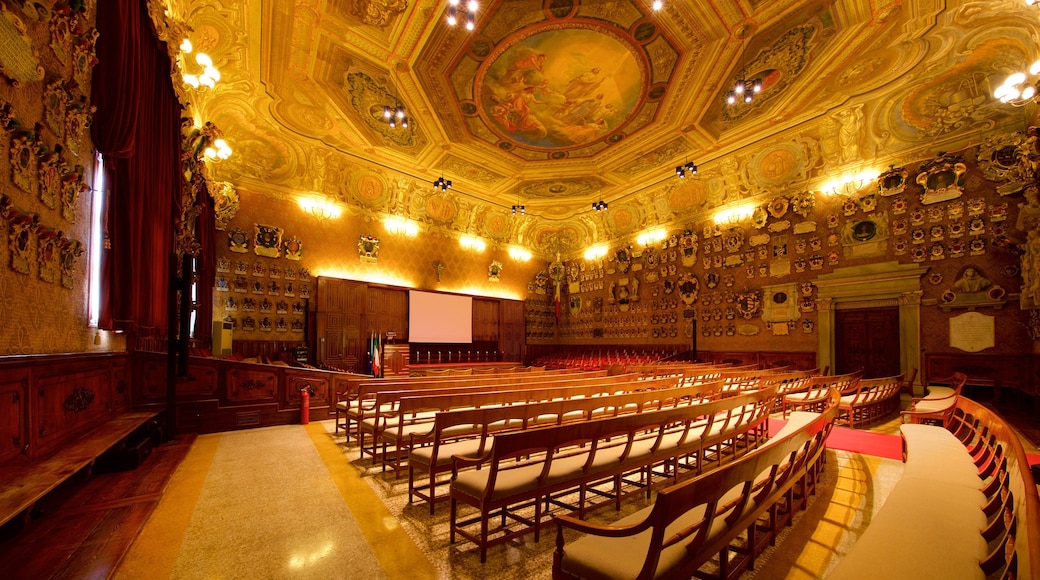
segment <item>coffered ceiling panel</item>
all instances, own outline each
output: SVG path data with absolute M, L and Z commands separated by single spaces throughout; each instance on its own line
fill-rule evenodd
M 682 225 L 735 200 L 809 188 L 843 171 L 927 157 L 936 151 L 981 143 L 990 133 L 1024 128 L 1026 112 L 994 101 L 991 90 L 1010 72 L 1036 59 L 1039 13 L 1017 0 L 776 0 L 666 1 L 663 11 L 652 11 L 649 0 L 494 0 L 481 2 L 473 31 L 447 26 L 443 0 L 170 0 L 153 3 L 152 16 L 161 37 L 175 47 L 184 35 L 213 57 L 224 78 L 205 93 L 180 88 L 197 120 L 217 123 L 236 152 L 212 171 L 242 189 L 281 197 L 316 192 L 347 203 L 356 215 L 403 214 L 439 229 L 480 234 L 497 243 L 525 242 L 544 255 L 579 251 L 592 242 L 622 240 L 656 223 Z M 726 104 L 726 96 L 739 78 L 762 80 L 762 91 L 749 103 Z M 383 116 L 384 107 L 401 104 L 407 112 L 408 126 L 391 128 Z M 673 168 L 690 160 L 700 167 L 697 176 L 678 180 Z M 440 175 L 453 181 L 453 190 L 435 193 L 430 183 Z M 608 212 L 593 212 L 590 202 L 608 201 Z M 525 216 L 513 217 L 510 206 L 525 204 Z

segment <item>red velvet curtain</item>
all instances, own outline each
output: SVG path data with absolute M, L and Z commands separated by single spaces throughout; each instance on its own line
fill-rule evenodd
M 170 256 L 173 252 L 174 222 L 180 198 L 180 180 L 179 169 L 181 108 L 172 87 L 170 62 L 165 48 L 155 36 L 142 0 L 107 0 L 98 3 L 97 24 L 99 35 L 97 46 L 98 63 L 93 72 L 92 97 L 97 110 L 92 126 L 94 145 L 104 156 L 107 195 L 105 245 L 102 252 L 101 309 L 100 327 L 143 331 L 149 327 L 161 336 L 166 330 Z

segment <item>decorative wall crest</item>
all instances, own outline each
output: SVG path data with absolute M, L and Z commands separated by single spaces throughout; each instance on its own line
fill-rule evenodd
M 985 178 L 991 181 L 998 182 L 997 191 L 1000 195 L 1009 195 L 1021 191 L 1026 185 L 1035 181 L 1038 158 L 1036 135 L 1025 136 L 1022 132 L 991 137 L 980 146 L 977 160 L 979 169 Z
M 61 192 L 61 213 L 63 218 L 72 223 L 76 221 L 76 206 L 79 195 L 90 189 L 83 179 L 83 167 L 77 164 L 73 169 L 67 172 L 62 179 Z
M 39 228 L 40 218 L 39 214 L 23 213 L 12 210 L 11 216 L 8 220 L 9 232 L 8 236 L 10 259 L 10 268 L 16 272 L 28 275 L 31 267 L 33 246 L 32 237 L 36 235 Z
M 380 240 L 376 237 L 360 235 L 357 247 L 360 260 L 365 263 L 376 263 L 378 260 L 378 256 L 380 244 Z
M 301 260 L 303 252 L 304 251 L 302 242 L 297 237 L 290 237 L 284 241 L 283 245 L 284 247 L 285 257 L 290 260 L 297 261 Z M 289 279 L 289 271 L 287 267 L 286 274 L 286 278 Z M 295 272 L 293 276 L 295 278 Z
M 61 231 L 40 227 L 37 237 L 37 254 L 38 276 L 42 281 L 53 283 L 58 277 L 60 265 L 60 249 L 64 240 L 64 235 Z
M 963 184 L 964 174 L 967 169 L 959 155 L 948 155 L 941 152 L 935 159 L 922 164 L 922 165 L 915 181 L 925 188 L 920 197 L 921 203 L 926 205 L 956 199 L 963 194 Z
M 500 282 L 500 275 L 504 266 L 496 260 L 489 265 L 488 272 L 488 280 L 491 282 Z
M 260 224 L 255 224 L 254 241 L 254 252 L 256 255 L 274 258 L 280 258 L 283 232 L 283 229 L 275 226 Z
M 51 209 L 55 209 L 62 194 L 64 176 L 68 171 L 66 162 L 63 158 L 61 145 L 56 145 L 54 151 L 45 154 L 40 158 L 39 198 L 44 205 Z
M 878 193 L 882 196 L 891 196 L 899 194 L 903 192 L 909 177 L 909 173 L 907 169 L 903 168 L 896 169 L 894 165 L 890 165 L 890 169 L 879 176 L 877 181 L 878 185 Z
M 35 194 L 38 176 L 38 154 L 40 150 L 38 131 L 24 132 L 20 135 L 13 138 L 11 143 L 10 154 L 12 181 L 15 185 L 30 195 Z

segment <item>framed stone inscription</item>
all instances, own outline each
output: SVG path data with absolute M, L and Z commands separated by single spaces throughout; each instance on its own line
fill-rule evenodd
M 995 317 L 986 315 L 976 312 L 968 312 L 950 319 L 950 346 L 966 352 L 977 352 L 995 346 Z

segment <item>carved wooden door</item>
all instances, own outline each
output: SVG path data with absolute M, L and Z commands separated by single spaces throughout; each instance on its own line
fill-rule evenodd
M 842 374 L 864 368 L 864 378 L 873 378 L 899 375 L 901 366 L 900 358 L 899 308 L 894 306 L 876 308 L 841 310 L 835 311 L 835 373 Z

